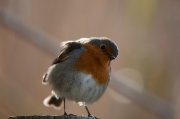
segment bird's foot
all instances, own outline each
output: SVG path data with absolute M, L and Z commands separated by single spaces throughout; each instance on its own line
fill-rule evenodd
M 99 119 L 99 118 L 90 114 L 89 113 L 88 117 L 93 117 L 93 119 Z
M 64 111 L 64 116 L 78 116 L 73 114 L 68 114 L 65 112 Z
M 78 116 L 73 114 L 72 114 L 68 114 L 68 116 Z
M 68 115 L 65 111 L 64 114 L 66 117 Z

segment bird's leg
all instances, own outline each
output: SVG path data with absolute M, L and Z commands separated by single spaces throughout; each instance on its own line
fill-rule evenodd
M 91 115 L 89 110 L 88 109 L 86 105 L 85 108 L 88 114 L 88 118 L 89 117 L 93 116 Z
M 100 119 L 98 117 L 91 115 L 89 110 L 88 109 L 86 105 L 85 108 L 88 114 L 88 117 L 93 117 L 93 119 Z
M 65 97 L 64 99 L 64 115 L 67 115 L 66 111 L 65 102 Z

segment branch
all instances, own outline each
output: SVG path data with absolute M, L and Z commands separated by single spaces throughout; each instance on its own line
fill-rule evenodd
M 99 119 L 96 117 L 88 117 L 82 116 L 68 115 L 63 115 L 59 116 L 55 115 L 35 115 L 31 116 L 12 116 L 8 118 L 11 119 Z

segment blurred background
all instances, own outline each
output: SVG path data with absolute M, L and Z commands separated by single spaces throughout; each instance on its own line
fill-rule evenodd
M 102 98 L 89 107 L 92 114 L 103 119 L 180 119 L 180 62 L 180 0 L 127 0 L 76 0 L 78 1 L 67 0 L 0 0 L 0 118 L 4 119 L 10 116 L 23 115 L 48 115 L 55 114 L 59 115 L 63 114 L 63 110 L 55 110 L 52 108 L 48 108 L 43 105 L 44 98 L 50 94 L 50 87 L 41 84 L 42 76 L 49 66 L 59 53 L 60 48 L 59 46 L 60 42 L 68 40 L 75 40 L 84 37 L 88 37 L 97 36 L 95 37 L 105 36 L 110 38 L 116 42 L 120 51 L 118 58 L 112 62 L 112 78 L 109 86 Z M 67 113 L 72 113 L 78 115 L 87 115 L 84 107 L 80 107 L 72 102 L 67 102 Z

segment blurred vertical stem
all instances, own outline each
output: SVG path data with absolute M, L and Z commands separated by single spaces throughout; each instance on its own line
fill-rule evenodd
M 154 23 L 153 20 L 155 19 L 154 17 L 157 10 L 157 0 L 129 0 L 127 1 L 126 14 L 125 18 L 126 20 L 126 27 L 128 32 L 127 36 L 127 40 L 129 40 L 129 50 L 127 56 L 129 53 L 128 60 L 128 64 L 129 64 L 133 67 L 140 70 L 144 76 L 144 80 L 147 89 L 164 98 L 168 99 L 168 95 L 170 94 L 170 87 L 167 87 L 164 82 L 168 82 L 166 81 L 169 80 L 169 76 L 167 68 L 166 62 L 161 61 L 155 57 L 153 49 L 154 47 L 151 40 L 150 41 L 150 36 L 152 32 L 151 28 Z M 167 90 L 168 91 L 164 91 L 163 85 L 164 86 L 166 86 Z M 159 64 L 158 66 L 156 65 Z
M 144 76 L 144 81 L 146 85 L 147 90 L 149 90 L 155 94 L 165 99 L 170 100 L 169 98 L 171 98 L 170 94 L 172 93 L 172 81 L 170 81 L 170 73 L 167 62 L 163 60 L 164 56 L 165 55 L 159 54 L 159 57 L 156 57 L 155 53 L 156 53 L 158 49 L 157 47 L 151 39 L 152 31 L 155 29 L 151 29 L 154 23 L 154 19 L 155 14 L 157 11 L 157 5 L 158 1 L 156 0 L 128 0 L 127 4 L 126 15 L 126 24 L 128 33 L 127 35 L 127 39 L 132 42 L 129 47 L 130 53 L 131 55 L 128 56 L 128 63 L 133 67 L 140 70 Z M 168 86 L 167 84 L 168 81 Z

